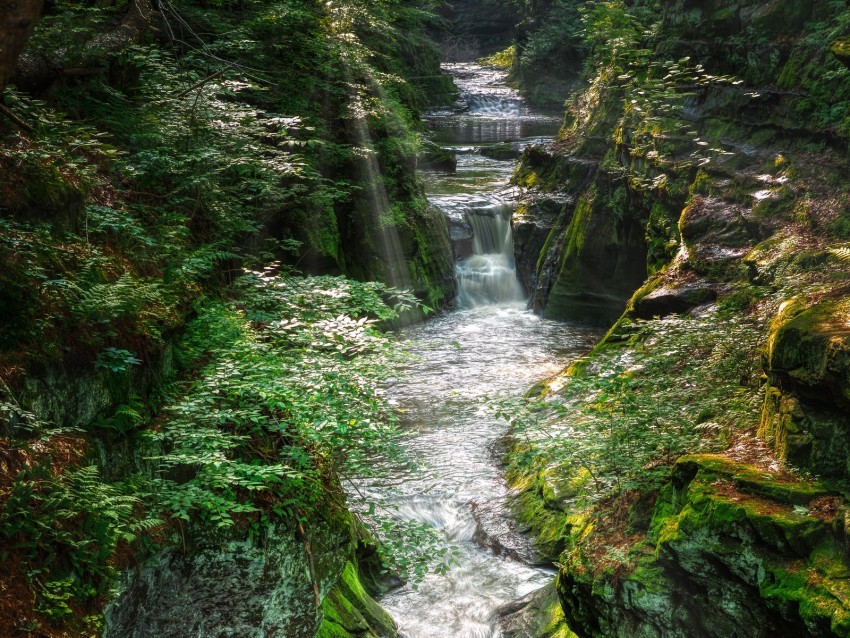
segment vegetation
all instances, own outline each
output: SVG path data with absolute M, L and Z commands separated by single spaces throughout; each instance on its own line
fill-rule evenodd
M 578 507 L 632 491 L 657 489 L 667 481 L 672 463 L 684 453 L 725 449 L 739 428 L 756 425 L 760 409 L 755 362 L 761 339 L 757 324 L 725 316 L 723 332 L 712 329 L 720 318 L 713 314 L 699 319 L 672 317 L 659 321 L 626 321 L 619 324 L 590 358 L 573 363 L 566 373 L 545 383 L 549 391 L 539 397 L 533 392 L 519 408 L 511 402 L 500 407 L 500 413 L 512 423 L 512 436 L 517 437 L 518 454 L 510 455 L 510 472 L 516 476 L 551 467 L 570 484 L 564 488 L 576 498 Z M 675 372 L 675 383 L 668 375 Z
M 526 197 L 518 223 L 526 224 L 532 303 L 549 317 L 602 321 L 610 330 L 594 350 L 520 399 L 497 402 L 495 410 L 511 424 L 506 463 L 518 518 L 534 533 L 540 555 L 558 564 L 557 594 L 538 602 L 543 634 L 614 636 L 625 626 L 645 635 L 741 636 L 756 623 L 765 635 L 849 635 L 846 493 L 850 391 L 847 275 L 850 195 L 846 180 L 850 131 L 850 10 L 844 0 L 725 3 L 687 0 L 477 0 L 482 28 L 439 0 L 201 0 L 86 2 L 15 2 L 14 15 L 1 16 L 0 105 L 0 591 L 0 624 L 14 635 L 101 636 L 120 574 L 154 556 L 201 556 L 208 548 L 244 543 L 263 550 L 282 534 L 292 539 L 313 594 L 308 616 L 320 636 L 393 634 L 397 629 L 360 583 L 363 568 L 420 580 L 427 569 L 448 570 L 450 551 L 426 526 L 399 521 L 372 501 L 348 505 L 342 483 L 375 472 L 374 458 L 401 460 L 395 414 L 380 388 L 403 355 L 385 330 L 441 307 L 453 297 L 452 257 L 444 220 L 429 207 L 416 171 L 419 155 L 451 168 L 444 150 L 421 139 L 421 109 L 454 93 L 429 34 L 450 29 L 487 40 L 465 43 L 448 34 L 444 52 L 465 59 L 512 31 L 514 42 L 480 62 L 506 68 L 533 103 L 566 108 L 563 127 L 551 146 L 526 148 L 513 180 Z
M 424 34 L 434 4 L 384 0 L 328 3 L 270 0 L 242 3 L 168 2 L 154 7 L 145 0 L 101 4 L 58 1 L 47 6 L 0 102 L 0 171 L 3 175 L 0 229 L 0 438 L 0 560 L 11 595 L 0 602 L 2 625 L 49 635 L 97 635 L 120 570 L 165 547 L 191 554 L 216 529 L 261 543 L 272 525 L 292 530 L 319 525 L 329 511 L 345 507 L 340 477 L 369 471 L 368 455 L 394 455 L 394 417 L 377 388 L 395 349 L 381 331 L 398 319 L 419 316 L 451 299 L 448 245 L 434 227 L 415 168 L 420 145 L 419 109 L 453 89 L 439 73 L 437 51 Z M 399 551 L 405 544 L 397 529 L 382 549 L 389 567 L 421 575 L 431 554 Z M 401 249 L 382 252 L 379 237 L 392 234 Z M 420 529 L 412 529 L 426 548 L 446 551 Z M 368 280 L 400 283 L 401 290 Z
M 838 524 L 848 465 L 839 414 L 846 412 L 846 331 L 841 321 L 847 298 L 843 227 L 846 218 L 847 114 L 847 65 L 841 53 L 847 18 L 846 3 L 665 1 L 579 3 L 584 76 L 569 101 L 563 128 L 553 146 L 525 151 L 514 181 L 527 192 L 522 221 L 541 250 L 520 260 L 532 266 L 533 303 L 551 317 L 597 320 L 601 304 L 612 305 L 601 321 L 613 326 L 597 349 L 534 389 L 524 403 L 499 408 L 514 423 L 507 460 L 517 515 L 534 533 L 538 551 L 559 563 L 558 592 L 569 627 L 581 635 L 614 636 L 623 627 L 656 635 L 744 636 L 755 626 L 766 635 L 846 635 L 846 606 L 829 574 L 846 574 L 846 563 L 827 528 Z M 539 27 L 541 41 L 555 42 L 546 33 L 576 33 L 574 23 Z M 558 3 L 538 3 L 529 10 L 554 18 Z

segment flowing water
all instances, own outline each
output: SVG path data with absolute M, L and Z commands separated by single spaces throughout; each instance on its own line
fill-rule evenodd
M 403 635 L 409 638 L 499 637 L 498 608 L 548 583 L 552 572 L 534 565 L 527 539 L 516 529 L 505 504 L 508 496 L 495 447 L 506 428 L 481 402 L 484 397 L 500 394 L 520 395 L 535 382 L 559 370 L 571 358 L 587 350 L 598 334 L 585 328 L 544 320 L 527 311 L 514 267 L 510 220 L 514 194 L 507 184 L 515 161 L 488 159 L 481 150 L 508 141 L 518 149 L 555 132 L 558 120 L 531 113 L 517 93 L 506 86 L 503 72 L 468 64 L 446 65 L 463 93 L 454 108 L 430 114 L 427 120 L 437 142 L 458 152 L 457 174 L 426 174 L 430 201 L 445 212 L 460 259 L 456 262 L 459 291 L 456 310 L 404 332 L 410 350 L 417 355 L 406 376 L 389 389 L 393 400 L 404 410 L 408 450 L 423 465 L 415 470 L 394 470 L 392 478 L 360 486 L 373 500 L 394 506 L 398 516 L 431 525 L 457 548 L 456 562 L 446 574 L 431 573 L 416 589 L 408 585 L 386 594 L 380 601 L 397 621 Z

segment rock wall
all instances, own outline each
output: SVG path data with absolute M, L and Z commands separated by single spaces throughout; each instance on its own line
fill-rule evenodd
M 633 549 L 637 566 L 618 574 L 599 564 L 582 570 L 581 550 L 573 545 L 566 553 L 567 561 L 558 578 L 557 589 L 572 630 L 580 637 L 613 637 L 648 636 L 686 638 L 765 638 L 779 636 L 850 636 L 850 614 L 846 602 L 848 568 L 844 552 L 844 527 L 833 525 L 838 499 L 826 487 L 816 483 L 784 482 L 719 456 L 683 457 L 674 468 L 670 483 L 661 492 L 650 519 L 647 537 Z
M 360 636 L 364 638 L 395 638 L 397 634 L 394 622 L 363 588 L 357 565 L 357 549 L 350 514 L 339 511 L 335 517 L 306 526 L 311 531 L 302 539 L 294 528 L 271 527 L 262 540 L 208 530 L 208 535 L 194 539 L 192 550 L 167 549 L 124 574 L 120 593 L 107 608 L 105 638 L 155 638 L 190 635 L 205 638 L 232 636 L 264 638 L 296 638 Z
M 850 636 L 845 489 L 850 451 L 847 446 L 848 372 L 848 161 L 850 78 L 846 64 L 847 6 L 842 2 L 665 0 L 612 3 L 593 9 L 601 37 L 623 16 L 652 21 L 652 33 L 635 34 L 629 54 L 612 53 L 611 39 L 586 43 L 593 69 L 569 103 L 564 127 L 553 145 L 525 151 L 514 180 L 526 195 L 514 220 L 518 268 L 537 311 L 549 317 L 614 324 L 594 351 L 536 389 L 547 397 L 534 419 L 576 454 L 567 460 L 543 434 L 518 436 L 509 462 L 517 515 L 535 536 L 539 552 L 560 564 L 557 589 L 569 628 L 581 637 Z M 613 490 L 634 447 L 672 436 L 660 406 L 640 403 L 654 389 L 642 376 L 654 355 L 668 362 L 653 372 L 672 393 L 659 398 L 677 412 L 680 425 L 702 433 L 690 447 L 714 452 L 679 457 L 668 448 L 640 469 L 658 477 Z M 621 408 L 606 427 L 627 442 L 608 477 L 596 475 L 604 447 L 582 443 L 582 428 L 613 395 L 613 405 L 643 406 L 646 416 Z M 702 361 L 738 361 L 732 385 L 715 401 L 710 378 L 687 378 L 688 370 Z M 685 346 L 670 335 L 676 322 L 704 327 Z M 747 336 L 714 351 L 711 337 L 733 331 L 746 324 Z M 621 379 L 626 390 L 612 389 L 611 379 Z M 535 463 L 521 463 L 534 450 Z

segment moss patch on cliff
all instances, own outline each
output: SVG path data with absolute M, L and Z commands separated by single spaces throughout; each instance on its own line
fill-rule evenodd
M 397 629 L 393 620 L 366 592 L 361 584 L 357 568 L 351 562 L 347 562 L 336 584 L 322 602 L 323 619 L 315 638 L 349 638 L 353 636 L 368 638 L 394 638 L 397 634 Z
M 715 455 L 682 458 L 673 469 L 669 483 L 662 488 L 650 516 L 646 534 L 633 536 L 618 546 L 609 524 L 603 518 L 596 523 L 606 527 L 597 531 L 588 526 L 574 533 L 561 560 L 558 588 L 568 618 L 578 632 L 606 635 L 615 627 L 631 622 L 674 636 L 698 630 L 708 636 L 744 636 L 751 629 L 740 624 L 742 613 L 762 632 L 824 631 L 822 635 L 847 636 L 847 609 L 842 601 L 848 573 L 842 551 L 831 533 L 839 502 L 828 487 Z M 712 609 L 711 622 L 704 616 L 695 617 L 686 612 L 699 599 L 698 605 Z M 599 542 L 607 538 L 609 545 L 598 554 Z M 783 483 L 783 490 L 775 491 L 776 483 Z M 807 506 L 795 504 L 806 499 Z

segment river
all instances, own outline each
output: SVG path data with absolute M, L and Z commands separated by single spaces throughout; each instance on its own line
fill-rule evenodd
M 460 289 L 455 310 L 402 333 L 407 347 L 417 358 L 390 391 L 391 399 L 402 409 L 407 449 L 420 465 L 416 470 L 394 470 L 392 478 L 362 486 L 373 500 L 394 506 L 397 516 L 428 524 L 440 532 L 457 550 L 455 562 L 446 574 L 430 573 L 416 588 L 408 584 L 383 596 L 380 602 L 398 622 L 401 634 L 407 638 L 500 637 L 497 608 L 547 584 L 553 572 L 535 565 L 528 541 L 516 528 L 507 509 L 508 496 L 496 447 L 507 425 L 493 416 L 481 399 L 498 394 L 520 395 L 537 381 L 558 371 L 569 359 L 589 349 L 599 333 L 579 326 L 545 320 L 529 312 L 514 267 L 510 220 L 515 194 L 508 185 L 515 159 L 490 159 L 481 153 L 498 144 L 513 143 L 516 148 L 545 139 L 557 130 L 559 120 L 532 112 L 515 90 L 506 85 L 505 72 L 472 64 L 452 64 L 444 68 L 454 76 L 461 93 L 456 105 L 427 115 L 426 121 L 436 142 L 458 153 L 457 173 L 425 173 L 429 200 L 446 214 L 459 255 L 456 270 Z

